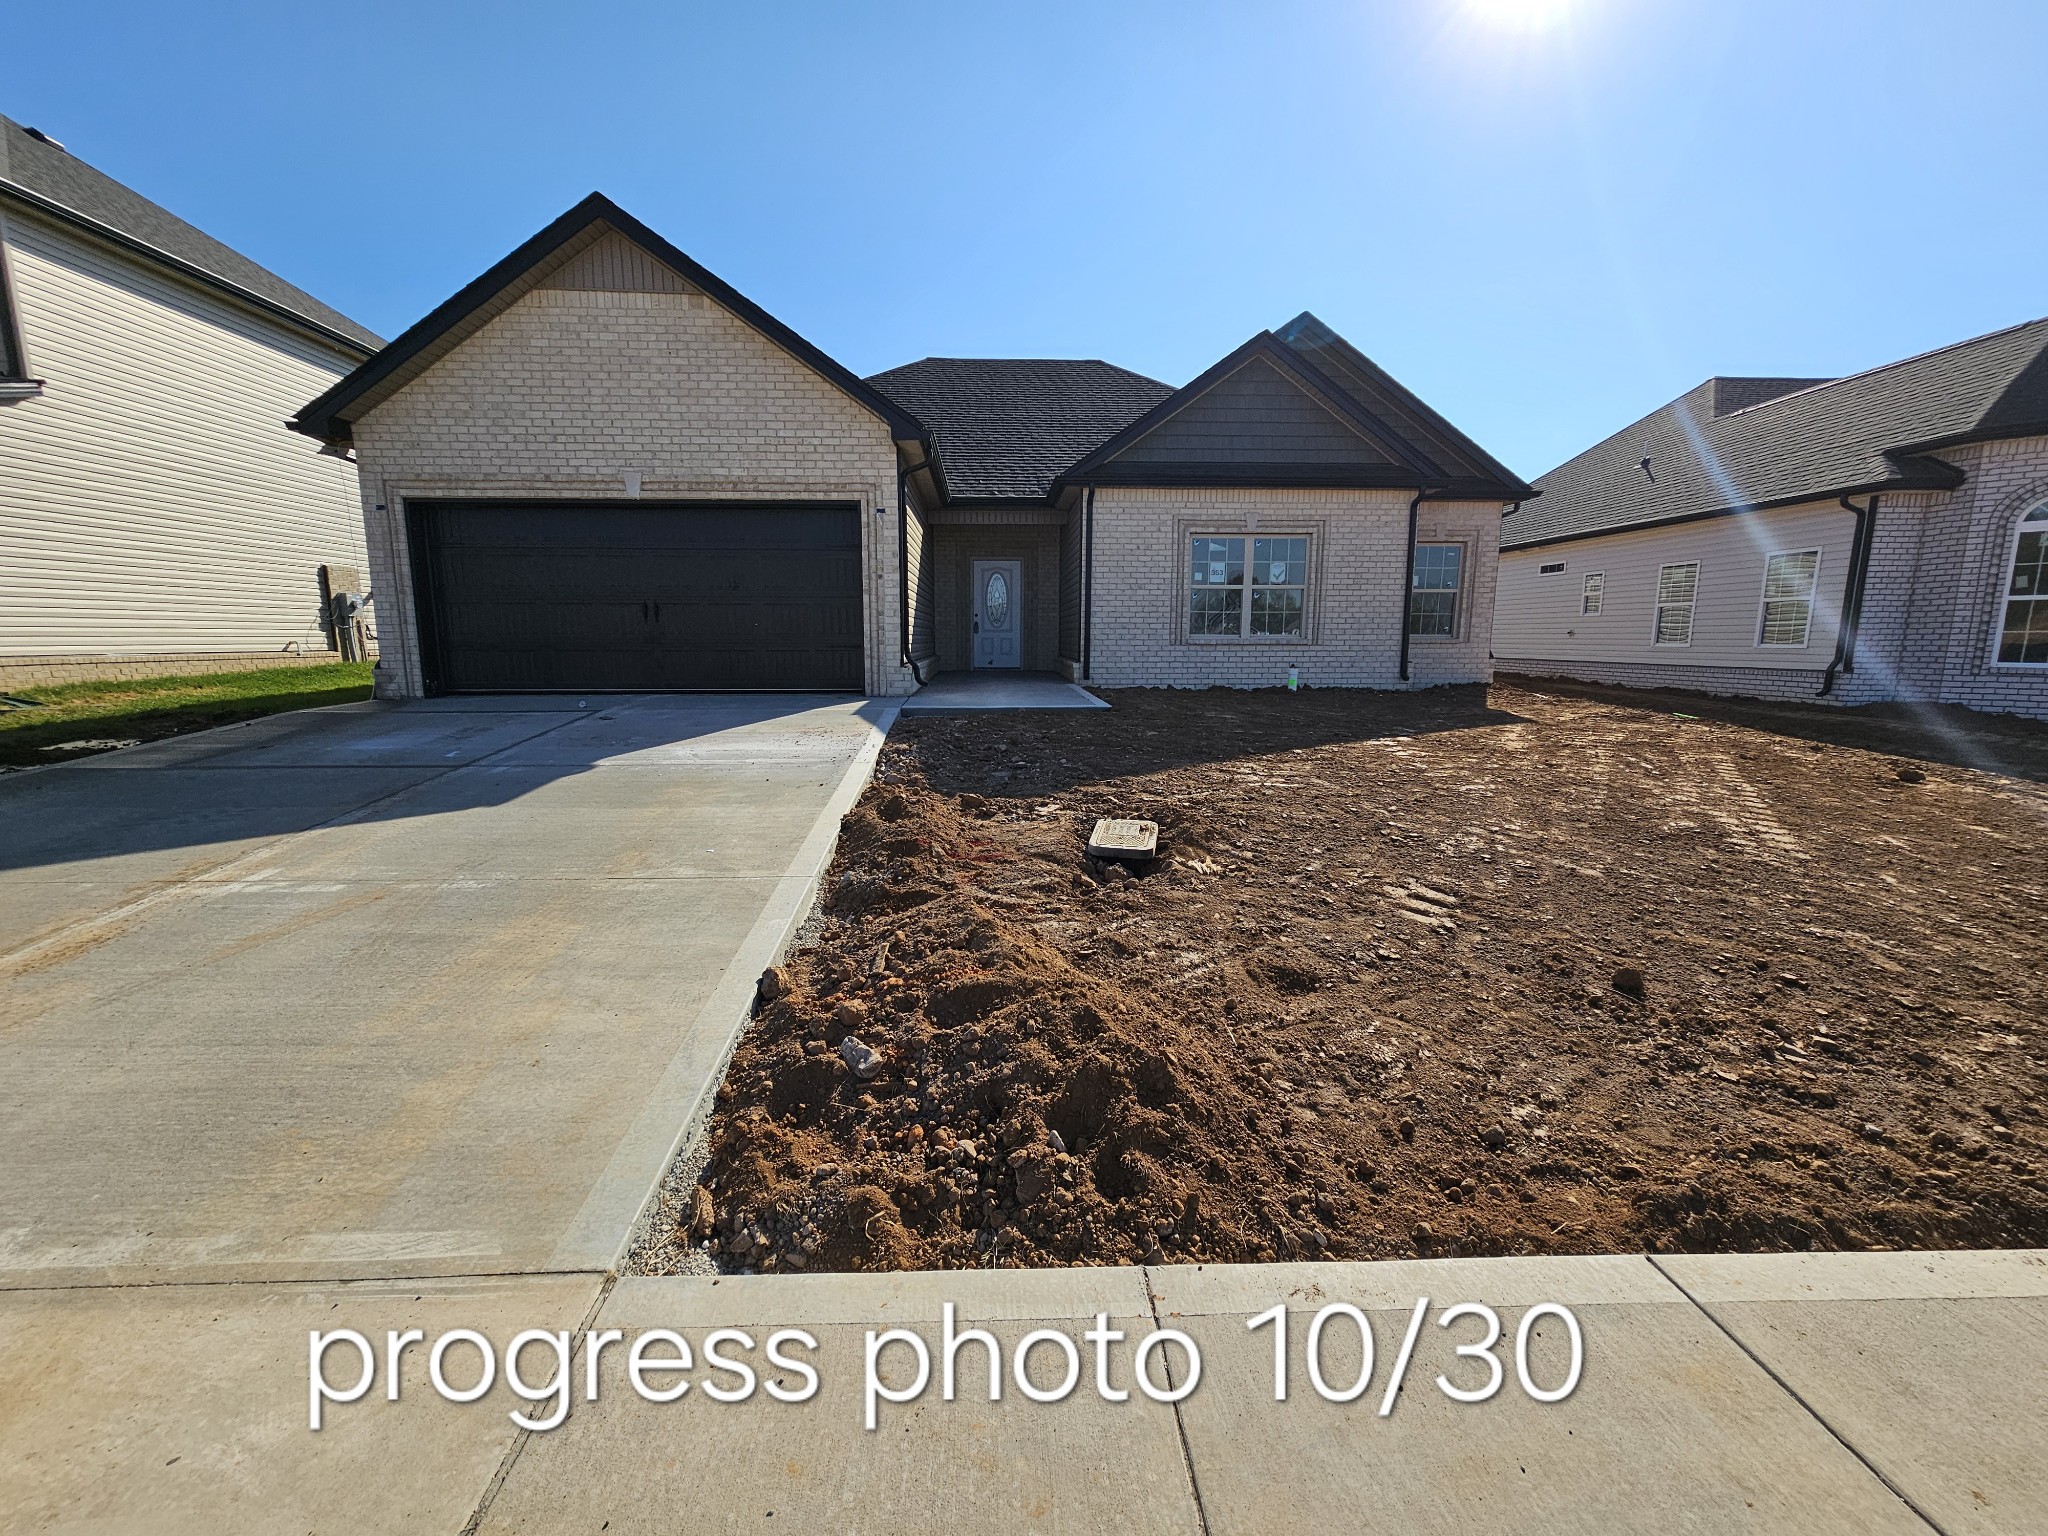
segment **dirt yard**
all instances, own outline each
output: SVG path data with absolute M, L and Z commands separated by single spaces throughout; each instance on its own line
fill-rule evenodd
M 2048 1141 L 2042 1115 L 2048 1020 L 2048 731 L 1948 716 L 1923 732 L 1899 717 L 1505 685 L 1413 695 L 1123 692 L 1110 712 L 929 719 L 900 724 L 842 839 L 814 940 L 774 974 L 722 1088 L 702 1174 L 672 1184 L 645 1267 L 712 1259 L 727 1270 L 852 1269 L 1464 1254 L 2048 1245 Z M 1156 819 L 1162 855 L 1146 874 L 1089 866 L 1084 839 L 1098 816 Z

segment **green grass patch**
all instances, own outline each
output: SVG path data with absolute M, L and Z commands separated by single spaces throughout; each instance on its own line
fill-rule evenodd
M 21 766 L 62 761 L 133 742 L 153 740 L 280 712 L 364 700 L 372 693 L 370 663 L 330 663 L 203 675 L 57 685 L 13 693 L 0 708 L 0 766 Z M 14 708 L 11 703 L 24 701 L 32 707 Z

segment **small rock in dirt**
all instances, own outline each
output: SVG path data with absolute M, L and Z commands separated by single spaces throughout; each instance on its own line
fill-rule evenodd
M 842 1058 L 857 1077 L 863 1080 L 871 1080 L 879 1073 L 882 1063 L 881 1053 L 849 1034 L 842 1039 L 839 1050 Z
M 1899 781 L 1908 784 L 1920 784 L 1926 782 L 1927 776 L 1924 771 L 1915 767 L 1905 766 L 1898 769 L 1896 775 Z
M 1066 1143 L 1057 1130 L 1048 1128 L 1046 1139 L 1047 1145 L 1056 1153 L 1065 1154 L 1068 1149 Z
M 786 967 L 772 966 L 763 973 L 757 983 L 757 995 L 764 1002 L 774 1001 L 788 994 L 792 988 L 792 982 Z
M 1504 1128 L 1497 1125 L 1486 1128 L 1481 1134 L 1480 1140 L 1488 1150 L 1497 1151 L 1504 1147 L 1508 1139 Z
M 833 1011 L 833 1021 L 836 1026 L 849 1031 L 856 1030 L 867 1023 L 869 1015 L 866 1005 L 854 1000 L 846 1000 L 837 1004 Z
M 1412 1142 L 1414 1138 L 1416 1130 L 1415 1122 L 1411 1119 L 1403 1117 L 1397 1124 L 1397 1133 L 1402 1140 Z
M 716 1221 L 715 1209 L 708 1192 L 702 1185 L 694 1185 L 691 1190 L 689 1215 L 686 1228 L 690 1240 L 698 1240 L 711 1233 Z
M 1625 967 L 1615 971 L 1611 979 L 1611 987 L 1615 991 L 1638 1001 L 1644 1000 L 1646 989 L 1644 977 L 1638 969 Z

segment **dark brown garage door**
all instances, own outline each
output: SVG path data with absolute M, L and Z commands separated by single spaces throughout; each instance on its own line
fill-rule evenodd
M 410 503 L 408 513 L 426 685 L 430 692 L 565 691 L 732 689 L 857 691 L 863 688 L 859 508 L 843 504 L 438 501 Z

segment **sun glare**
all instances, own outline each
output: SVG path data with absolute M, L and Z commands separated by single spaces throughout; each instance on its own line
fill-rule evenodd
M 1548 29 L 1564 21 L 1576 7 L 1576 0 L 1465 0 L 1466 7 L 1473 16 L 1488 25 L 1498 28 L 1531 32 Z

